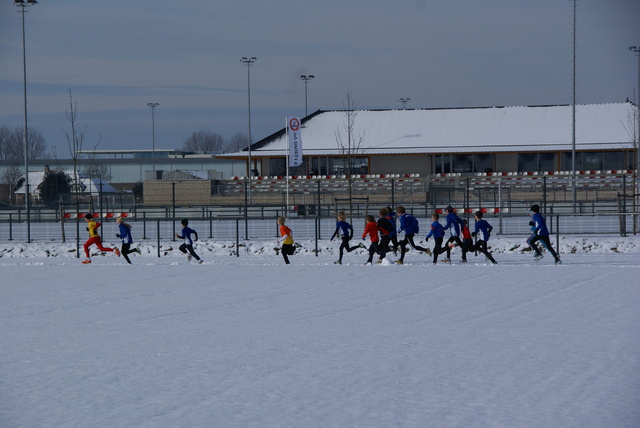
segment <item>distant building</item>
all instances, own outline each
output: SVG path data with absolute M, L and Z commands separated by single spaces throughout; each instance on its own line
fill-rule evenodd
M 88 177 L 86 174 L 78 172 L 77 174 L 78 178 L 77 183 L 74 179 L 74 174 L 73 170 L 65 170 L 61 172 L 65 172 L 72 180 L 72 190 L 77 186 L 79 192 L 83 193 L 87 193 L 93 196 L 97 196 L 101 193 L 115 193 L 118 191 L 107 182 L 98 177 Z M 49 171 L 48 167 L 41 171 L 29 171 L 29 193 L 32 199 L 38 199 L 40 190 L 39 188 Z M 25 177 L 23 174 L 17 181 L 14 192 L 18 198 L 24 201 L 24 195 L 26 191 L 25 186 Z
M 572 106 L 568 105 L 548 106 L 430 109 L 384 110 L 361 110 L 353 112 L 353 126 L 350 141 L 346 131 L 346 111 L 318 111 L 304 119 L 301 133 L 304 164 L 288 171 L 286 166 L 287 146 L 286 130 L 282 129 L 252 145 L 252 168 L 264 176 L 305 175 L 341 175 L 347 173 L 345 159 L 350 149 L 354 174 L 378 174 L 417 173 L 422 175 L 448 173 L 551 171 L 572 170 Z M 630 102 L 576 106 L 576 170 L 606 170 L 635 169 L 634 141 L 638 107 Z M 244 151 L 220 156 L 238 159 L 248 157 Z

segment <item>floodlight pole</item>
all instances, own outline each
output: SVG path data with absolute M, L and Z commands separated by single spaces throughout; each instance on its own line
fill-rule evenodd
M 635 53 L 638 59 L 638 82 L 635 94 L 635 114 L 637 121 L 635 132 L 635 144 L 636 156 L 635 169 L 636 179 L 634 197 L 636 202 L 634 210 L 637 214 L 640 209 L 640 46 L 630 46 L 629 49 L 631 52 Z M 634 221 L 634 233 L 636 233 L 635 226 L 638 222 Z
M 577 205 L 576 158 L 576 7 L 577 9 L 576 0 L 573 0 L 573 38 L 572 85 L 572 190 L 573 212 L 576 212 Z
M 153 175 L 152 180 L 156 181 L 157 177 L 155 167 L 155 110 L 159 105 L 159 103 L 148 103 L 147 106 L 151 108 L 152 114 L 152 169 Z
M 410 98 L 406 98 L 402 97 L 403 98 L 399 98 L 398 101 L 403 104 L 403 109 L 406 109 L 406 104 L 411 100 Z
M 308 102 L 307 104 L 308 96 L 308 82 L 316 77 L 313 75 L 301 75 L 300 78 L 304 82 L 305 86 L 305 117 L 308 116 Z
M 251 132 L 251 98 L 250 94 L 251 90 L 250 75 L 250 69 L 252 64 L 257 61 L 257 57 L 241 57 L 241 61 L 247 66 L 247 70 L 248 104 L 248 191 L 248 201 L 250 205 L 252 203 L 251 180 L 252 173 L 251 156 L 252 135 Z
M 27 82 L 26 59 L 26 46 L 25 23 L 25 8 L 37 4 L 37 0 L 15 0 L 14 5 L 20 8 L 18 12 L 22 14 L 22 37 L 23 59 L 23 102 L 24 110 L 23 114 L 24 120 L 23 141 L 24 151 L 25 179 L 24 183 L 25 193 L 26 225 L 27 227 L 27 243 L 31 243 L 30 216 L 30 206 L 29 171 L 29 159 L 28 136 L 27 103 Z

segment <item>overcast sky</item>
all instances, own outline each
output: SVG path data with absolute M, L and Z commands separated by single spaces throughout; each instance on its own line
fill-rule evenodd
M 573 0 L 325 0 L 321 1 L 279 0 L 273 3 L 256 0 L 213 1 L 121 0 L 41 0 L 26 13 L 27 72 L 29 125 L 41 131 L 51 149 L 56 147 L 58 159 L 69 156 L 64 130 L 70 130 L 65 111 L 69 109 L 69 88 L 77 105 L 79 126 L 86 131 L 85 149 L 151 149 L 152 142 L 150 101 L 160 103 L 155 114 L 156 148 L 179 148 L 192 132 L 205 129 L 229 137 L 237 132 L 247 133 L 247 67 L 239 60 L 242 56 L 258 57 L 251 69 L 251 95 L 252 135 L 255 142 L 284 127 L 285 115 L 305 115 L 305 96 L 300 74 L 315 74 L 308 87 L 308 110 L 343 108 L 348 87 L 359 108 L 401 108 L 400 97 L 410 98 L 407 108 L 568 104 L 572 103 Z M 577 5 L 577 103 L 622 102 L 634 96 L 638 80 L 638 60 L 627 47 L 640 44 L 640 0 L 578 0 Z M 21 16 L 11 0 L 0 2 L 0 125 L 22 127 L 22 47 Z

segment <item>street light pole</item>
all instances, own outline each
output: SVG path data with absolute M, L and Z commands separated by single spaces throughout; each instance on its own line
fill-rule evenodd
M 252 175 L 251 154 L 252 137 L 251 130 L 251 98 L 250 69 L 252 64 L 257 61 L 257 57 L 241 57 L 241 61 L 247 66 L 248 106 L 248 193 L 249 205 L 252 201 L 251 194 L 251 177 Z
M 307 104 L 308 96 L 308 82 L 316 77 L 313 75 L 300 75 L 300 79 L 304 81 L 305 87 L 305 117 L 308 116 L 308 102 Z
M 408 98 L 399 98 L 398 101 L 403 104 L 403 109 L 406 109 L 406 104 L 412 99 Z
M 155 110 L 159 105 L 159 103 L 148 103 L 147 106 L 151 108 L 152 114 L 152 166 L 153 178 L 151 178 L 155 181 L 157 177 L 156 175 L 155 166 Z
M 573 212 L 575 213 L 577 209 L 577 188 L 576 165 L 576 31 L 577 9 L 576 0 L 573 0 L 573 47 L 572 70 L 572 153 L 572 190 Z
M 23 141 L 24 151 L 25 177 L 24 185 L 25 187 L 25 204 L 26 214 L 27 236 L 27 243 L 31 243 L 30 222 L 30 199 L 29 178 L 28 174 L 29 170 L 28 128 L 27 111 L 27 82 L 26 59 L 26 47 L 25 24 L 25 8 L 37 4 L 37 0 L 15 0 L 14 5 L 20 8 L 18 12 L 22 14 L 22 37 L 23 59 L 23 102 L 24 110 L 23 114 L 24 120 Z
M 635 133 L 636 142 L 635 140 L 636 157 L 635 168 L 634 168 L 636 176 L 635 190 L 634 195 L 636 203 L 635 208 L 635 212 L 637 213 L 640 207 L 640 46 L 630 46 L 629 49 L 631 52 L 635 53 L 638 58 L 638 84 L 635 93 L 636 98 L 635 101 L 635 112 L 637 121 Z M 634 221 L 634 233 L 636 232 L 635 227 L 636 221 Z

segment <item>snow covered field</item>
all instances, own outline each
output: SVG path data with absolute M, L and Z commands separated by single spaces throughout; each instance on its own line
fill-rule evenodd
M 176 243 L 165 243 L 160 259 L 154 246 L 142 242 L 143 256 L 133 255 L 133 266 L 111 254 L 94 256 L 92 265 L 82 265 L 70 244 L 0 244 L 0 427 L 609 427 L 640 427 L 640 240 L 636 237 L 561 238 L 562 265 L 556 267 L 549 256 L 537 263 L 522 249 L 524 238 L 495 238 L 491 241 L 498 266 L 472 255 L 468 264 L 459 264 L 459 250 L 454 250 L 453 265 L 432 265 L 428 257 L 410 251 L 403 266 L 387 263 L 363 267 L 366 256 L 362 249 L 346 255 L 342 266 L 334 265 L 336 242 L 322 241 L 320 257 L 305 249 L 286 267 L 274 251 L 275 240 L 249 243 L 236 258 L 231 243 L 202 241 L 195 247 L 206 263 L 190 264 L 176 250 Z M 302 242 L 304 248 L 313 249 L 314 242 Z

